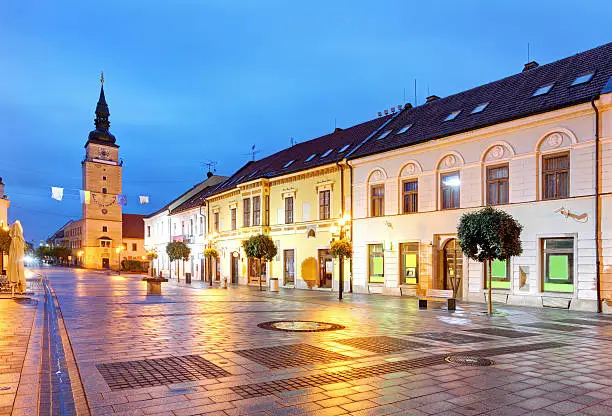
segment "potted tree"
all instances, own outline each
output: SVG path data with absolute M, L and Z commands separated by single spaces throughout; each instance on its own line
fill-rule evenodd
M 264 261 L 269 262 L 277 255 L 277 249 L 272 239 L 267 235 L 259 234 L 250 237 L 249 239 L 243 242 L 243 246 L 246 256 L 250 259 L 254 258 L 259 260 L 259 275 L 260 273 L 259 282 L 260 290 L 262 290 L 263 269 L 262 265 Z
M 486 207 L 477 211 L 463 214 L 460 219 L 457 229 L 458 242 L 464 254 L 471 259 L 486 264 L 488 288 L 488 314 L 492 315 L 492 289 L 491 266 L 492 260 L 508 260 L 513 256 L 519 256 L 522 252 L 522 247 L 520 237 L 522 226 L 509 214 L 504 211 L 490 207 Z
M 169 257 L 170 262 L 181 260 L 183 261 L 188 260 L 191 250 L 184 242 L 179 241 L 175 241 L 167 244 L 166 251 Z M 177 280 L 180 281 L 180 266 L 177 262 Z
M 209 282 L 210 286 L 212 286 L 213 276 L 212 264 L 212 259 L 218 259 L 219 255 L 217 250 L 213 247 L 209 247 L 204 250 L 204 255 L 208 262 L 209 266 Z

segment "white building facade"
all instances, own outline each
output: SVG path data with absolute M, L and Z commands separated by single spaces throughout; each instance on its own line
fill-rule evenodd
M 456 240 L 457 226 L 462 214 L 490 205 L 508 212 L 523 226 L 521 237 L 523 254 L 506 262 L 495 261 L 492 268 L 494 301 L 518 305 L 561 307 L 580 310 L 597 311 L 599 299 L 604 310 L 609 310 L 612 259 L 612 94 L 608 85 L 589 101 L 502 122 L 465 129 L 461 132 L 408 143 L 387 151 L 374 151 L 348 161 L 353 169 L 353 286 L 356 292 L 408 295 L 423 294 L 428 288 L 455 289 L 459 300 L 486 302 L 486 283 L 484 266 L 464 256 Z M 501 95 L 481 98 L 481 104 L 469 97 L 446 103 L 440 98 L 422 105 L 432 107 L 428 117 L 411 119 L 410 111 L 390 122 L 375 141 L 406 133 L 420 122 L 435 123 L 438 116 L 442 127 L 450 130 L 455 117 L 461 113 L 464 125 L 473 121 L 468 118 L 487 111 L 495 100 L 505 100 Z M 556 88 L 574 87 L 576 78 L 565 73 L 563 82 L 556 80 Z M 610 77 L 609 68 L 575 68 L 578 76 L 605 70 Z M 529 91 L 528 96 L 540 100 L 536 92 Z M 372 149 L 384 149 L 384 145 L 374 143 Z M 600 148 L 596 157 L 596 142 Z M 597 274 L 597 259 L 601 266 Z

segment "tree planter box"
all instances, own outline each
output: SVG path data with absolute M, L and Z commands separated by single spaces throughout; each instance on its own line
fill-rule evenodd
M 161 283 L 169 281 L 167 280 L 169 279 L 154 277 L 146 277 L 141 280 L 147 282 L 147 295 L 161 295 Z

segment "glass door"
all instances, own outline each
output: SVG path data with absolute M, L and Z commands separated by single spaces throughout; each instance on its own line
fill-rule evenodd
M 284 266 L 284 285 L 294 285 L 295 281 L 295 261 L 294 250 L 283 250 Z

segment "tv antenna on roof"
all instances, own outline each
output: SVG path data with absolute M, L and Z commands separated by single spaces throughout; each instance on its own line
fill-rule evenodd
M 213 172 L 216 172 L 216 166 L 217 162 L 216 161 L 212 161 L 208 160 L 210 161 L 201 162 L 201 166 L 206 167 L 207 167 L 208 170 L 207 173 L 209 177 L 213 175 Z
M 245 154 L 246 155 L 251 155 L 252 161 L 255 161 L 255 155 L 261 152 L 260 150 L 256 150 L 256 149 L 255 145 L 252 145 L 250 152 Z
M 294 139 L 293 135 L 290 139 L 290 146 L 292 147 L 296 145 L 297 143 L 298 142 Z

